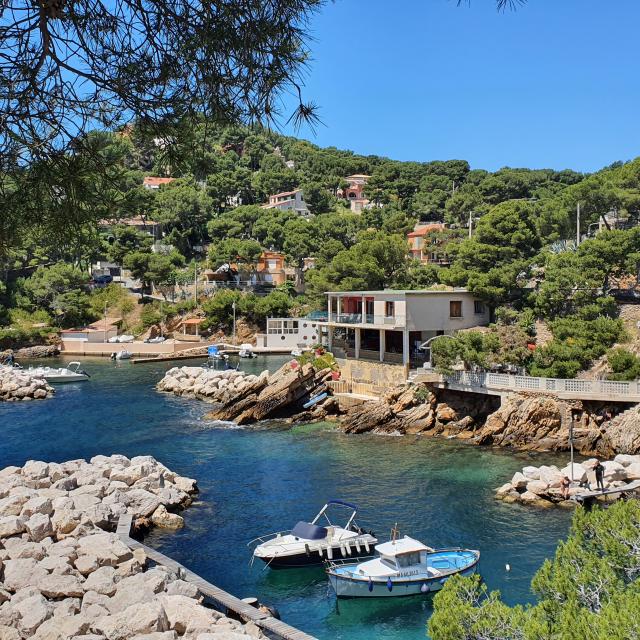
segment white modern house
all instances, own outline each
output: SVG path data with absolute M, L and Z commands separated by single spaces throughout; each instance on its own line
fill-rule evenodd
M 304 349 L 312 347 L 321 343 L 322 335 L 322 323 L 316 320 L 308 318 L 267 318 L 266 333 L 256 335 L 257 346 L 286 350 Z
M 459 330 L 490 324 L 490 311 L 486 304 L 464 289 L 445 290 L 400 290 L 328 292 L 328 319 L 325 323 L 327 346 L 337 357 L 376 361 L 383 363 L 408 365 L 414 360 L 424 359 L 428 352 L 418 347 L 431 339 L 441 335 L 450 335 Z
M 301 189 L 270 195 L 268 203 L 261 206 L 265 209 L 276 209 L 284 211 L 294 211 L 299 215 L 303 217 L 308 217 L 310 212 L 304 200 L 304 195 Z

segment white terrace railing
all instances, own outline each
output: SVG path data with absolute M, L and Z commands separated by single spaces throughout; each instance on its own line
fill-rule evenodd
M 443 381 L 449 384 L 468 387 L 479 387 L 501 391 L 512 391 L 516 390 L 571 394 L 586 398 L 593 396 L 632 397 L 640 396 L 640 381 L 621 382 L 616 381 L 546 378 L 484 372 L 464 372 L 460 371 L 443 377 Z

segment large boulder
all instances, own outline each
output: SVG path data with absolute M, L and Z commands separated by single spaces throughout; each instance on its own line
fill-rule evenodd
M 565 476 L 571 479 L 573 473 L 573 479 L 575 482 L 582 483 L 587 481 L 587 471 L 581 464 L 577 463 L 573 463 L 573 469 L 571 464 L 571 462 L 560 471 L 562 476 Z
M 624 466 L 618 462 L 612 461 L 603 461 L 604 471 L 604 478 L 609 482 L 625 480 L 627 476 L 626 475 L 626 471 Z
M 173 529 L 178 529 L 184 527 L 184 519 L 180 516 L 176 514 L 168 512 L 164 505 L 160 505 L 154 512 L 151 518 L 152 523 L 160 528 Z
M 527 478 L 523 473 L 516 472 L 512 478 L 510 485 L 513 488 L 517 490 L 525 489 L 528 483 L 531 479 Z

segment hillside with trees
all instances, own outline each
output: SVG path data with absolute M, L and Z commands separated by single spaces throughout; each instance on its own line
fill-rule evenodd
M 165 293 L 193 278 L 194 269 L 216 268 L 231 262 L 251 268 L 264 250 L 282 252 L 290 266 L 299 267 L 310 257 L 316 267 L 305 271 L 305 291 L 301 296 L 285 285 L 262 300 L 250 293 L 232 292 L 247 318 L 259 325 L 271 313 L 303 313 L 322 308 L 324 291 L 443 286 L 465 287 L 488 302 L 495 312 L 496 324 L 489 334 L 440 341 L 434 357 L 443 370 L 462 359 L 468 366 L 486 366 L 496 362 L 515 364 L 535 374 L 573 377 L 618 343 L 617 376 L 634 369 L 635 359 L 619 372 L 626 336 L 611 291 L 635 279 L 640 249 L 640 160 L 615 164 L 588 175 L 569 170 L 505 168 L 492 172 L 472 168 L 464 160 L 405 162 L 317 146 L 261 127 L 215 126 L 203 121 L 184 129 L 171 146 L 135 127 L 87 135 L 79 153 L 67 157 L 76 177 L 68 184 L 68 167 L 56 173 L 56 165 L 33 163 L 23 184 L 33 188 L 1 192 L 2 209 L 10 212 L 0 234 L 0 258 L 5 276 L 0 295 L 1 324 L 28 327 L 29 314 L 40 313 L 38 322 L 66 328 L 97 317 L 86 275 L 97 258 L 123 265 L 146 288 Z M 408 254 L 406 234 L 418 223 L 443 222 L 447 227 L 431 235 L 431 241 L 449 257 L 446 263 L 422 263 Z M 296 211 L 262 207 L 270 195 L 302 188 L 310 216 L 300 216 Z M 359 212 L 353 212 L 344 196 L 347 175 L 368 175 L 363 194 L 369 203 Z M 163 252 L 153 251 L 151 236 L 119 222 L 137 218 L 161 224 Z M 535 319 L 545 321 L 554 339 L 533 349 Z M 169 176 L 174 180 L 156 190 L 142 188 L 144 175 Z M 210 311 L 210 326 L 227 322 L 218 311 Z M 226 308 L 232 303 L 208 301 L 204 308 Z M 615 211 L 617 228 L 608 229 L 610 212 Z M 580 246 L 576 245 L 578 205 L 580 209 Z M 95 156 L 108 170 L 95 171 Z

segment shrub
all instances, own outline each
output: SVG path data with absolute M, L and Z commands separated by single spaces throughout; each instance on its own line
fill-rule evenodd
M 640 358 L 623 348 L 619 347 L 611 350 L 607 354 L 607 360 L 612 372 L 606 376 L 610 380 L 624 381 L 640 379 Z

